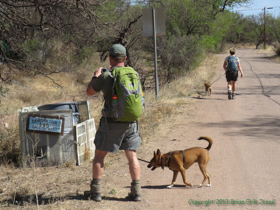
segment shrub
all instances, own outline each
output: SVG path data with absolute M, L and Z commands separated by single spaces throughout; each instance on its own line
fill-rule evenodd
M 0 130 L 0 165 L 5 164 L 10 164 L 12 163 L 16 165 L 16 166 L 20 165 L 20 147 L 19 134 L 18 136 L 19 131 L 16 129 L 9 129 L 5 130 Z
M 277 45 L 274 50 L 277 56 L 280 56 L 280 44 L 277 44 Z
M 181 37 L 175 36 L 169 36 L 168 39 L 164 38 L 160 40 L 158 48 L 158 54 L 160 57 L 160 66 L 164 71 L 166 75 L 167 83 L 174 79 L 179 75 L 182 75 L 190 70 L 199 63 L 202 53 L 202 49 L 196 37 L 194 36 L 185 36 Z
M 5 95 L 8 91 L 8 89 L 3 87 L 4 86 L 0 86 L 0 106 L 1 104 L 1 98 L 5 96 Z

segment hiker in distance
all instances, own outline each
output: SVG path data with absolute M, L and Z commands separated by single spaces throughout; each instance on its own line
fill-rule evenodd
M 226 57 L 225 61 L 224 62 L 223 67 L 225 71 L 227 83 L 228 93 L 228 100 L 235 99 L 236 93 L 236 84 L 238 77 L 238 71 L 240 71 L 241 77 L 242 79 L 244 75 L 242 70 L 239 58 L 235 56 L 236 50 L 235 48 L 229 48 L 230 56 Z
M 113 44 L 109 52 L 109 58 L 110 66 L 107 70 L 102 67 L 95 71 L 94 75 L 87 88 L 87 95 L 93 95 L 100 91 L 103 91 L 104 101 L 104 107 L 102 111 L 102 116 L 99 123 L 99 127 L 96 133 L 94 142 L 96 147 L 92 168 L 92 175 L 91 190 L 90 194 L 92 199 L 98 202 L 102 200 L 101 195 L 101 181 L 104 171 L 104 159 L 108 152 L 116 153 L 119 150 L 124 150 L 129 165 L 129 169 L 132 181 L 129 195 L 128 198 L 134 201 L 141 201 L 140 167 L 136 152 L 136 150 L 141 146 L 141 139 L 137 119 L 142 113 L 142 107 L 144 100 L 142 95 L 142 91 L 138 74 L 132 67 L 125 67 L 125 62 L 127 58 L 126 53 L 126 48 L 120 44 Z M 121 98 L 121 95 L 127 95 L 125 91 L 120 94 L 120 79 L 133 79 L 133 81 L 128 81 L 129 87 L 124 90 L 131 90 L 132 87 L 136 85 L 135 90 L 127 92 L 135 92 L 127 97 L 131 97 L 139 104 L 133 104 L 133 107 L 130 107 L 136 114 L 127 113 L 124 107 L 121 108 L 121 112 L 115 107 L 117 98 Z M 125 102 L 118 106 L 129 106 Z M 129 75 L 126 77 L 121 75 Z M 137 94 L 133 95 L 137 90 Z M 113 174 L 111 179 L 114 179 Z

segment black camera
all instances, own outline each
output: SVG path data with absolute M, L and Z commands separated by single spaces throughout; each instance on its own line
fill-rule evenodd
M 102 68 L 101 72 L 102 74 L 108 70 L 106 68 Z

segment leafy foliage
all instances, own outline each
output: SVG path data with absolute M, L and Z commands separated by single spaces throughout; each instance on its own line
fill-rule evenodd
M 266 17 L 267 21 L 266 19 L 267 24 L 268 34 L 272 36 L 271 41 L 276 41 L 280 43 L 280 16 L 276 19 L 271 16 L 272 15 L 267 15 Z
M 188 72 L 195 63 L 202 53 L 202 45 L 200 45 L 197 37 L 193 36 L 182 36 L 178 38 L 177 36 L 171 36 L 167 39 L 161 39 L 158 49 L 158 55 L 160 56 L 161 62 L 160 62 L 162 69 L 164 69 L 165 77 L 168 82 L 184 73 Z

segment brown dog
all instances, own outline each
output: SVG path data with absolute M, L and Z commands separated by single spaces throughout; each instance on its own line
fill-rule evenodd
M 213 143 L 212 139 L 208 137 L 201 137 L 197 140 L 203 139 L 209 142 L 209 144 L 206 148 L 196 147 L 187 149 L 183 151 L 175 151 L 167 153 L 162 155 L 159 149 L 155 153 L 154 151 L 154 156 L 151 160 L 147 167 L 149 168 L 153 167 L 152 170 L 153 170 L 159 167 L 163 168 L 166 167 L 173 171 L 173 177 L 171 185 L 167 186 L 167 188 L 172 188 L 174 185 L 179 171 L 181 173 L 183 180 L 185 184 L 192 187 L 192 185 L 186 181 L 186 177 L 185 170 L 189 168 L 193 163 L 198 162 L 199 167 L 204 177 L 201 186 L 202 187 L 205 183 L 208 178 L 208 182 L 207 186 L 210 187 L 211 185 L 210 175 L 206 170 L 207 165 L 210 159 L 209 151 Z
M 212 91 L 212 87 L 210 83 L 209 82 L 205 82 L 204 84 L 205 88 L 205 91 L 206 95 L 210 96 Z

